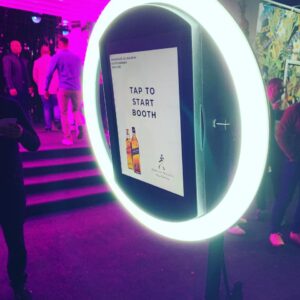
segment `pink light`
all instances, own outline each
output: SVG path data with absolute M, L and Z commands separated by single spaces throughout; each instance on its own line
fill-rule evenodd
M 56 0 L 0 0 L 0 6 L 10 8 L 33 12 L 36 14 L 45 14 L 62 17 L 63 20 L 69 23 L 73 21 L 80 21 L 82 27 L 89 22 L 95 22 L 104 8 L 110 0 L 84 0 L 86 1 L 78 0 L 62 0 L 64 1 Z M 81 58 L 83 62 L 87 45 L 88 35 L 87 31 L 83 31 L 79 28 L 72 28 L 69 34 L 68 34 L 70 49 Z
M 99 15 L 110 0 L 99 0 L 96 4 L 94 0 L 85 0 L 84 2 L 81 0 L 66 0 L 62 1 L 46 0 L 26 0 L 28 1 L 20 0 L 0 0 L 0 6 L 28 11 L 37 13 L 42 14 L 47 14 L 56 16 L 60 16 L 70 21 L 75 20 L 91 21 L 92 22 L 96 21 Z

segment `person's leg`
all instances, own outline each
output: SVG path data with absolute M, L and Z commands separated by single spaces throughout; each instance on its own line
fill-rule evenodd
M 5 215 L 4 213 L 1 221 L 4 238 L 6 242 L 8 250 L 8 259 L 7 268 L 8 274 L 10 281 L 11 287 L 15 290 L 19 290 L 23 289 L 26 281 L 27 275 L 25 269 L 26 269 L 27 255 L 25 246 L 23 226 L 25 217 L 25 195 L 23 187 L 16 185 L 12 185 L 7 192 L 3 194 L 7 203 L 2 206 L 2 209 L 5 210 Z
M 23 226 L 24 222 L 24 218 L 20 212 L 20 211 L 12 216 L 7 216 L 11 219 L 2 222 L 2 227 L 4 236 L 8 249 L 8 260 L 7 269 L 11 287 L 14 292 L 15 299 L 21 300 L 25 299 L 28 300 L 32 299 L 32 292 L 26 287 L 27 275 L 26 271 L 27 259 L 27 255 L 24 238 L 24 231 Z
M 11 285 L 13 289 L 17 289 L 23 287 L 26 281 L 27 276 L 25 271 L 26 267 L 26 262 L 27 258 L 25 244 L 24 239 L 23 224 L 22 220 L 11 220 L 8 222 L 3 222 L 2 226 L 3 230 L 4 237 L 8 248 L 8 260 L 7 269 Z
M 286 160 L 283 164 L 279 189 L 278 194 L 275 200 L 272 211 L 271 222 L 271 233 L 276 233 L 280 232 L 281 224 L 282 221 L 287 208 L 292 198 L 298 180 L 297 175 L 297 163 L 288 161 Z
M 274 138 L 271 142 L 270 158 L 271 174 L 271 181 L 273 188 L 274 198 L 276 199 L 278 195 L 280 184 L 282 168 L 284 163 L 286 159 L 285 156 L 279 147 L 277 143 Z
M 294 216 L 293 222 L 291 228 L 291 230 L 292 232 L 300 234 L 300 219 L 299 221 L 300 215 L 300 199 L 298 199 L 298 201 Z
M 266 210 L 267 190 L 267 182 L 268 174 L 265 170 L 265 173 L 260 184 L 260 186 L 257 192 L 255 200 L 256 200 L 256 206 L 259 211 L 264 211 Z
M 60 122 L 60 112 L 58 104 L 57 95 L 55 94 L 53 94 L 51 95 L 52 99 L 53 111 L 54 120 L 55 124 L 56 122 Z
M 57 96 L 56 94 L 52 94 L 53 112 L 53 114 L 55 126 L 58 130 L 61 130 L 61 119 L 60 110 L 58 104 Z
M 32 117 L 30 111 L 29 105 L 28 103 L 28 99 L 27 95 L 21 92 L 16 96 L 12 96 L 8 95 L 7 98 L 15 101 L 19 104 L 23 111 L 30 123 L 32 123 Z
M 73 114 L 77 130 L 78 130 L 78 139 L 81 139 L 83 136 L 83 129 L 82 124 L 83 124 L 82 120 L 81 111 L 80 112 L 81 106 L 81 92 L 79 91 L 72 91 L 71 97 L 73 112 Z
M 76 131 L 75 121 L 74 118 L 73 111 L 72 98 L 69 99 L 72 101 L 69 101 L 68 106 L 68 119 L 70 126 L 71 132 Z
M 27 90 L 23 90 L 25 91 L 20 91 L 17 96 L 18 100 L 18 101 L 21 105 L 25 113 L 28 118 L 28 119 L 32 124 L 33 122 L 33 116 L 31 112 L 33 110 L 32 107 L 32 101 L 31 97 L 28 92 Z
M 300 234 L 300 198 L 299 196 L 298 201 L 295 211 L 293 221 L 291 228 L 291 230 L 292 232 Z M 300 179 L 300 162 L 297 162 L 296 165 L 296 178 L 298 179 L 298 183 Z
M 71 135 L 70 128 L 68 120 L 68 109 L 69 95 L 70 95 L 69 91 L 61 90 L 59 90 L 58 93 L 58 101 L 61 117 L 62 129 L 64 136 L 65 139 L 71 139 Z
M 51 111 L 51 94 L 47 100 L 42 94 L 41 96 L 41 100 L 42 100 L 44 116 L 45 128 L 47 130 L 51 130 L 52 126 L 51 121 L 52 120 Z

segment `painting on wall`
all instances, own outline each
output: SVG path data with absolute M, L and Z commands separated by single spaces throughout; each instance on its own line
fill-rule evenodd
M 286 88 L 286 91 L 288 104 L 291 104 L 295 102 L 300 102 L 300 61 L 287 60 L 286 63 L 284 77 L 284 84 Z
M 300 68 L 298 62 L 300 62 L 300 13 L 294 10 L 290 10 L 279 7 L 266 2 L 260 4 L 258 17 L 256 38 L 255 43 L 255 51 L 261 70 L 263 78 L 266 84 L 271 79 L 277 77 L 285 81 L 286 85 L 286 99 L 290 102 L 300 101 Z

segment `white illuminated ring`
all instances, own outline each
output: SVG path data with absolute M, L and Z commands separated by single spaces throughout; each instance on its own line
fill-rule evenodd
M 264 172 L 268 148 L 269 132 L 268 111 L 264 88 L 256 60 L 246 39 L 238 26 L 229 14 L 217 0 L 163 0 L 159 4 L 144 0 L 111 0 L 101 14 L 92 31 L 86 54 L 83 76 L 83 92 L 87 126 L 93 150 L 103 174 L 115 195 L 132 215 L 145 226 L 162 235 L 173 239 L 187 241 L 197 241 L 210 238 L 224 231 L 235 223 L 247 209 L 254 198 Z M 129 9 L 138 6 L 151 4 L 169 9 L 174 8 L 183 11 L 199 22 L 203 28 L 207 31 L 221 51 L 232 77 L 238 99 L 241 119 L 241 145 L 239 157 L 239 161 L 233 181 L 222 201 L 211 211 L 203 216 L 182 222 L 171 222 L 158 219 L 146 213 L 133 203 L 115 181 L 111 159 L 107 149 L 102 126 L 101 114 L 97 111 L 99 68 L 99 41 L 105 31 L 120 14 Z

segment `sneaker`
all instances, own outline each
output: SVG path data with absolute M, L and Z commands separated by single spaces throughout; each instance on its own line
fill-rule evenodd
M 290 232 L 290 238 L 292 241 L 300 246 L 300 233 L 298 233 Z
M 280 247 L 285 245 L 285 244 L 280 233 L 271 233 L 269 237 L 269 240 L 272 246 L 275 247 Z
M 70 138 L 65 138 L 62 140 L 62 144 L 68 146 L 73 145 L 73 140 Z
M 78 126 L 78 132 L 77 139 L 82 139 L 83 137 L 83 127 L 82 126 Z
M 32 300 L 32 291 L 26 288 L 22 288 L 20 289 L 14 289 L 14 299 L 17 300 Z
M 245 233 L 245 230 L 238 225 L 234 225 L 236 226 L 233 226 L 228 229 L 228 233 L 235 235 L 245 235 L 246 231 Z

